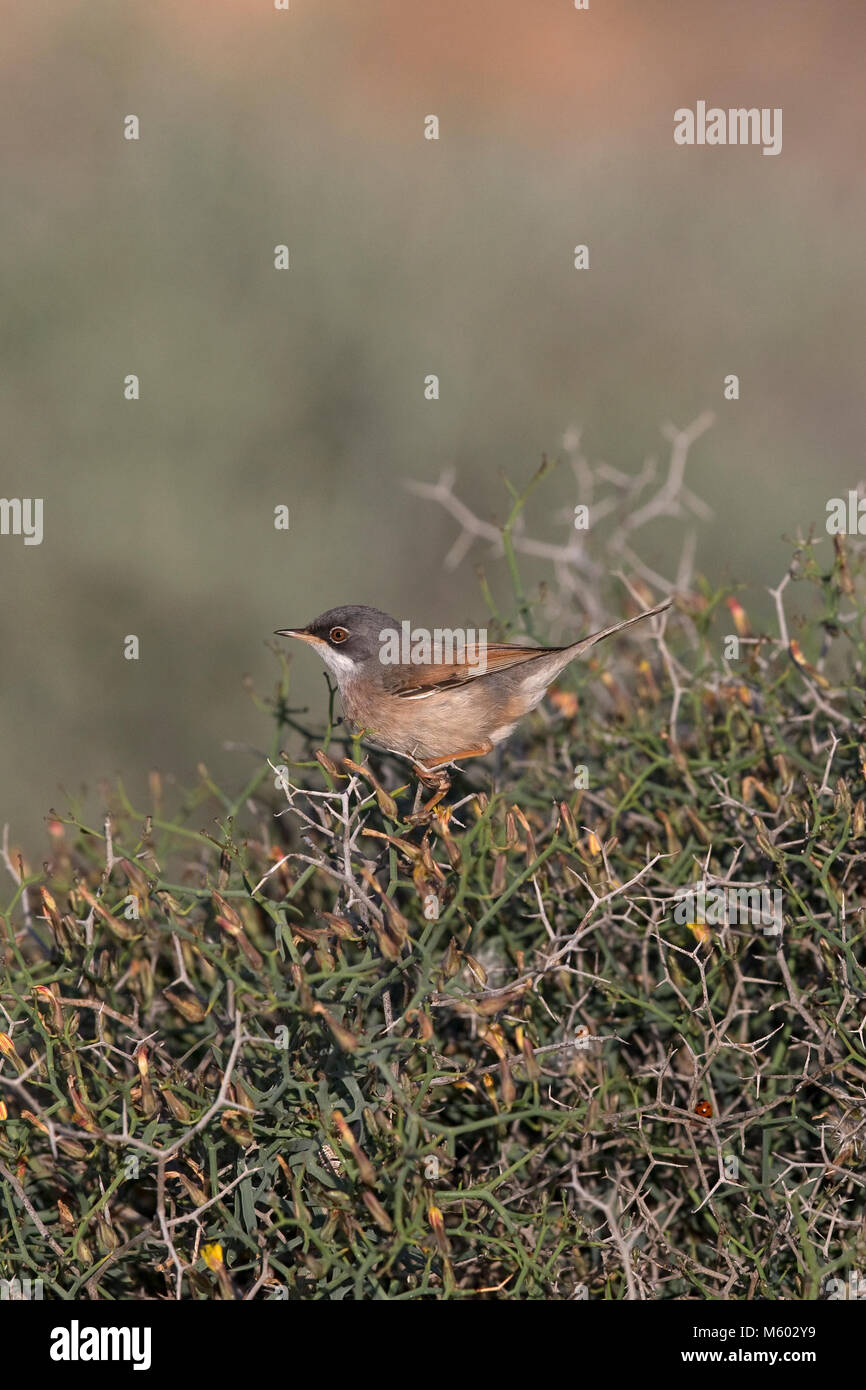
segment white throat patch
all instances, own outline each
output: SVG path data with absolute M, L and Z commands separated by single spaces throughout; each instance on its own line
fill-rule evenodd
M 339 681 L 353 675 L 357 669 L 356 664 L 350 657 L 334 650 L 330 645 L 317 645 L 319 653 L 327 667 L 332 671 Z

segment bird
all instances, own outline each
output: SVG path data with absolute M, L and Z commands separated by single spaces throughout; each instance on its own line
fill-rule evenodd
M 427 772 L 461 760 L 486 755 L 510 736 L 519 721 L 540 703 L 551 683 L 569 663 L 605 638 L 666 611 L 673 601 L 669 599 L 635 616 L 613 624 L 563 647 L 538 647 L 487 642 L 472 629 L 433 629 L 433 640 L 422 640 L 426 630 L 400 623 L 380 609 L 358 604 L 330 609 L 303 627 L 278 629 L 274 635 L 296 639 L 312 646 L 336 680 L 349 730 L 380 748 L 403 756 Z M 436 633 L 445 634 L 436 648 Z M 421 652 L 421 660 L 413 659 L 413 651 Z

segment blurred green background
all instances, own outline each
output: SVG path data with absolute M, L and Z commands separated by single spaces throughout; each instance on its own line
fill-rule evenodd
M 44 544 L 0 536 L 3 662 L 0 818 L 37 861 L 43 852 L 42 815 L 85 786 L 98 813 L 98 779 L 120 773 L 140 806 L 151 766 L 191 781 L 198 761 L 237 787 L 250 762 L 224 742 L 265 744 L 268 728 L 241 685 L 246 673 L 264 690 L 273 678 L 269 634 L 343 601 L 366 602 L 429 625 L 485 621 L 472 553 L 453 573 L 441 567 L 457 531 L 448 516 L 401 488 L 405 477 L 431 481 L 453 463 L 460 495 L 483 517 L 503 521 L 508 506 L 500 474 L 522 482 L 575 426 L 586 454 L 630 473 L 666 449 L 659 426 L 715 411 L 716 425 L 694 448 L 687 481 L 716 513 L 699 531 L 698 568 L 749 585 L 743 600 L 758 615 L 789 554 L 782 537 L 824 520 L 826 502 L 862 477 L 864 339 L 863 4 L 616 0 L 577 13 L 570 0 L 294 1 L 286 14 L 266 0 L 174 0 L 142 6 L 52 1 L 7 12 L 2 70 L 3 171 L 2 496 L 45 498 Z M 770 159 L 755 148 L 676 148 L 672 112 L 697 102 L 784 108 L 783 153 Z M 533 534 L 564 541 L 574 481 L 564 468 L 532 509 Z M 297 701 L 323 709 L 324 681 L 312 655 L 297 654 Z M 673 579 L 680 539 L 660 525 L 646 557 Z M 591 270 L 573 270 L 572 248 L 589 244 Z M 723 400 L 723 377 L 740 375 L 741 400 Z M 274 271 L 275 244 L 290 245 L 291 270 Z M 142 660 L 124 661 L 123 638 L 138 634 Z M 126 374 L 139 374 L 141 400 L 123 400 Z M 273 508 L 290 506 L 291 531 L 273 529 Z M 141 119 L 140 141 L 122 139 L 127 113 Z M 426 374 L 440 375 L 441 399 L 424 400 Z M 440 117 L 439 142 L 422 138 L 427 114 Z

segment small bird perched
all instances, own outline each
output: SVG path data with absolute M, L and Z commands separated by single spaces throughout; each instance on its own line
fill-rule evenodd
M 383 611 L 365 606 L 340 606 L 321 615 L 305 627 L 278 630 L 277 635 L 292 637 L 313 645 L 336 679 L 347 722 L 355 733 L 364 733 L 374 744 L 409 758 L 426 770 L 460 759 L 487 754 L 510 735 L 518 721 L 540 702 L 552 681 L 569 663 L 604 638 L 670 608 L 670 599 L 631 618 L 608 626 L 568 646 L 551 648 L 480 642 L 472 638 L 456 656 L 450 640 L 446 658 L 414 660 L 403 641 L 402 654 L 410 659 L 394 659 L 409 624 L 400 624 Z M 444 630 L 452 640 L 455 632 Z

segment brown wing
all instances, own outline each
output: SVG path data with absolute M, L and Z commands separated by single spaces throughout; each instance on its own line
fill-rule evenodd
M 403 699 L 420 699 L 437 692 L 465 685 L 486 675 L 529 662 L 536 658 L 557 653 L 565 648 L 534 648 L 516 645 L 488 643 L 486 647 L 486 663 L 482 666 L 460 662 L 393 666 L 384 678 L 391 694 Z
M 386 668 L 385 683 L 389 692 L 400 698 L 421 699 L 440 691 L 462 686 L 487 675 L 532 662 L 538 658 L 569 652 L 568 660 L 574 659 L 603 639 L 643 620 L 664 613 L 671 605 L 673 601 L 669 598 L 652 608 L 632 617 L 612 624 L 570 645 L 559 647 L 528 647 L 510 644 L 488 643 L 486 647 L 486 664 L 482 667 L 472 666 L 465 662 L 424 664 Z

